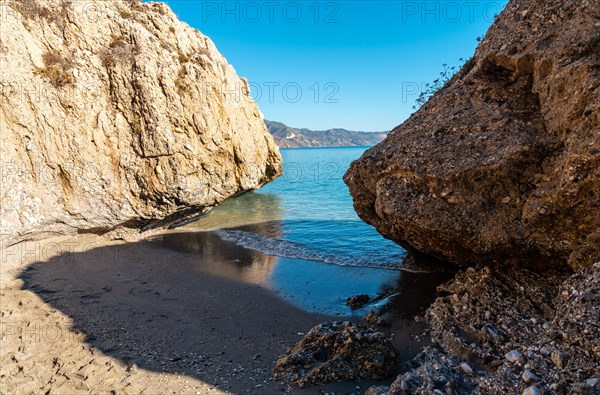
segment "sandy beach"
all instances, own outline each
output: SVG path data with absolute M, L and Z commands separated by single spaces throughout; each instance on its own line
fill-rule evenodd
M 300 389 L 271 380 L 273 363 L 314 325 L 342 318 L 306 312 L 292 305 L 265 287 L 275 258 L 228 243 L 209 233 L 171 233 L 132 243 L 108 240 L 99 236 L 64 237 L 25 243 L 3 249 L 1 287 L 2 334 L 1 345 L 1 387 L 5 393 L 138 393 L 306 393 L 361 393 L 371 385 L 388 383 L 359 382 L 343 383 Z M 410 320 L 396 319 L 391 329 L 402 360 L 409 359 L 416 351 L 414 337 L 422 329 Z

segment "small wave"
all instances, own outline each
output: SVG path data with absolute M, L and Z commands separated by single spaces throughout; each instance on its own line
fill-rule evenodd
M 400 270 L 399 262 L 375 262 L 370 259 L 347 256 L 341 256 L 337 254 L 333 254 L 311 248 L 303 244 L 290 241 L 277 239 L 265 236 L 256 233 L 240 230 L 218 230 L 213 233 L 225 241 L 232 242 L 248 249 L 254 250 L 266 254 L 285 258 L 300 259 L 327 263 L 341 266 L 360 267 L 367 267 L 391 270 Z

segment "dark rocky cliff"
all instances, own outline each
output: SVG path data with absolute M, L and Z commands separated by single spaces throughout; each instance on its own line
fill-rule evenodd
M 574 268 L 586 266 L 600 258 L 600 5 L 597 1 L 545 1 L 515 0 L 510 2 L 481 43 L 475 55 L 449 83 L 407 121 L 393 130 L 387 138 L 354 162 L 345 177 L 360 217 L 400 244 L 459 264 L 515 263 L 549 267 L 570 266 Z
M 421 319 L 429 325 L 427 336 L 432 342 L 389 387 L 370 388 L 366 394 L 582 394 L 599 394 L 600 314 L 600 2 L 587 0 L 511 0 L 481 43 L 475 55 L 451 81 L 407 121 L 351 165 L 345 177 L 359 215 L 386 236 L 404 246 L 468 267 L 459 271 L 454 279 L 438 288 L 439 296 Z

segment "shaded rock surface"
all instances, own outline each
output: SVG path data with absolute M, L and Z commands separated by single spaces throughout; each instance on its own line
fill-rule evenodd
M 548 1 L 512 0 L 490 29 L 473 57 L 446 86 L 408 120 L 392 131 L 388 137 L 352 164 L 345 177 L 360 217 L 377 228 L 384 235 L 407 247 L 460 264 L 516 263 L 550 267 L 570 266 L 575 268 L 591 264 L 600 257 L 600 67 L 600 3 L 593 1 L 552 0 Z
M 407 372 L 399 376 L 389 389 L 388 394 L 430 394 L 437 390 L 445 394 L 520 394 L 530 388 L 528 393 L 538 390 L 545 394 L 600 394 L 597 380 L 600 376 L 600 293 L 600 261 L 573 275 L 558 272 L 542 274 L 516 267 L 501 272 L 488 267 L 470 268 L 458 274 L 455 278 L 438 289 L 441 294 L 425 314 L 433 344 L 411 362 Z
M 308 384 L 313 384 L 364 379 L 380 380 L 389 376 L 394 370 L 396 359 L 396 353 L 391 343 L 383 333 L 378 331 L 372 327 L 348 322 L 332 322 L 319 325 L 311 329 L 301 341 L 283 357 L 277 361 L 274 368 L 275 378 L 292 381 L 302 387 Z
M 247 80 L 239 78 L 208 37 L 178 20 L 166 4 L 111 0 L 91 3 L 63 1 L 27 0 L 2 4 L 3 19 L 0 28 L 0 81 L 2 85 L 2 104 L 0 112 L 2 175 L 1 233 L 3 240 L 12 241 L 45 233 L 65 233 L 77 231 L 105 231 L 123 223 L 141 225 L 148 220 L 201 212 L 231 196 L 257 188 L 280 174 L 281 158 L 259 110 L 250 97 Z

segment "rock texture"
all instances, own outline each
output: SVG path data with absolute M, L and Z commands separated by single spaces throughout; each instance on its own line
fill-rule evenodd
M 428 323 L 433 344 L 411 362 L 411 369 L 399 376 L 387 391 L 390 395 L 446 393 L 450 394 L 489 394 L 493 395 L 530 393 L 557 394 L 600 394 L 598 362 L 600 355 L 600 261 L 570 276 L 560 273 L 539 273 L 518 267 L 501 270 L 488 267 L 470 268 L 460 273 L 451 281 L 438 288 L 442 294 L 427 311 L 425 319 Z
M 305 336 L 293 349 L 289 350 L 287 355 L 277 361 L 273 369 L 276 379 L 285 379 L 293 381 L 302 387 L 308 384 L 320 384 L 338 381 L 353 381 L 363 379 L 379 380 L 387 377 L 393 372 L 396 360 L 396 354 L 391 342 L 382 332 L 378 332 L 375 328 L 349 322 L 331 322 L 318 325 L 311 329 Z
M 460 264 L 490 263 L 495 262 L 538 265 L 545 267 L 584 267 L 600 258 L 600 45 L 600 3 L 593 1 L 552 0 L 548 1 L 512 0 L 488 32 L 474 56 L 450 82 L 406 122 L 391 132 L 384 142 L 369 150 L 351 166 L 345 177 L 359 215 L 386 236 L 405 246 Z
M 277 145 L 282 148 L 321 147 L 367 146 L 372 146 L 381 142 L 387 136 L 387 132 L 371 132 L 351 131 L 344 129 L 332 129 L 321 131 L 315 131 L 304 128 L 300 129 L 287 126 L 279 122 L 270 121 L 266 120 L 265 122 L 269 131 L 273 136 Z
M 144 225 L 148 220 L 170 218 L 202 211 L 236 194 L 257 188 L 280 175 L 281 161 L 277 148 L 265 127 L 262 115 L 250 96 L 247 82 L 239 77 L 207 37 L 178 20 L 166 4 L 132 1 L 71 2 L 67 1 L 26 0 L 3 3 L 0 41 L 0 81 L 2 85 L 2 103 L 0 115 L 2 170 L 1 235 L 4 240 L 12 241 L 45 233 L 60 233 L 76 231 L 105 231 L 123 223 Z

